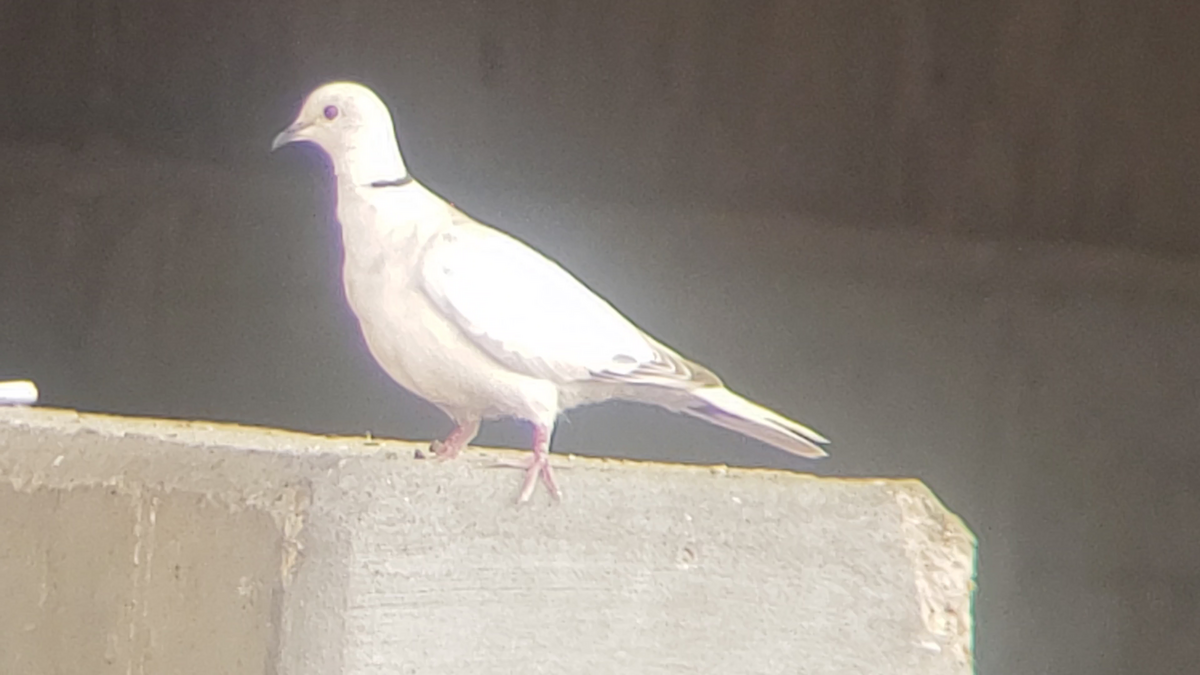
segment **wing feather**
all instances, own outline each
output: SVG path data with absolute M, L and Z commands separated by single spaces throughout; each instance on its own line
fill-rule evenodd
M 516 371 L 562 383 L 591 379 L 627 378 L 643 372 L 680 370 L 679 365 L 662 353 L 665 348 L 652 340 L 620 313 L 565 270 L 525 244 L 505 234 L 464 218 L 431 239 L 423 256 L 420 277 L 424 289 L 437 308 L 457 324 L 479 346 L 499 362 Z

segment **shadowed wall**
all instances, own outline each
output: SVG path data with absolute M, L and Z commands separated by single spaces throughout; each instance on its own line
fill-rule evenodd
M 327 173 L 315 152 L 265 152 L 310 87 L 333 76 L 365 80 L 393 106 L 409 164 L 417 175 L 470 212 L 509 230 L 563 263 L 654 335 L 719 372 L 733 387 L 834 437 L 833 459 L 812 465 L 659 411 L 615 405 L 572 413 L 557 434 L 557 451 L 787 467 L 848 475 L 913 475 L 927 481 L 980 535 L 979 649 L 981 672 L 1187 672 L 1200 656 L 1200 546 L 1183 532 L 1200 518 L 1200 401 L 1200 274 L 1196 158 L 1200 149 L 1199 9 L 1185 3 L 1041 2 L 755 3 L 528 3 L 522 12 L 469 2 L 10 2 L 0 6 L 0 200 L 0 376 L 33 376 L 50 403 L 119 412 L 228 419 L 318 431 L 432 437 L 448 427 L 435 410 L 394 387 L 366 355 L 340 293 Z M 525 444 L 525 430 L 505 423 L 486 430 L 484 442 Z

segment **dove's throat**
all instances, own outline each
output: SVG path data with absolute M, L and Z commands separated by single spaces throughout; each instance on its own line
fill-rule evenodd
M 386 183 L 404 180 L 410 176 L 393 134 L 361 134 L 349 139 L 341 152 L 331 153 L 338 180 L 356 186 L 366 186 L 376 183 Z

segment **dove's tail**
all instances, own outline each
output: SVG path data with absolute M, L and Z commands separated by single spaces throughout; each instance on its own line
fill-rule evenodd
M 800 456 L 814 458 L 828 456 L 822 447 L 830 441 L 815 431 L 753 402 L 723 387 L 703 387 L 689 391 L 690 401 L 677 409 L 683 413 L 761 441 Z

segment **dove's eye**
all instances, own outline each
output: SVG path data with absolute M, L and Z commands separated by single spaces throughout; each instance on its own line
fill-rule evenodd
M 324 108 L 323 113 L 325 118 L 331 121 L 337 118 L 339 114 L 339 110 L 337 106 L 329 105 Z

